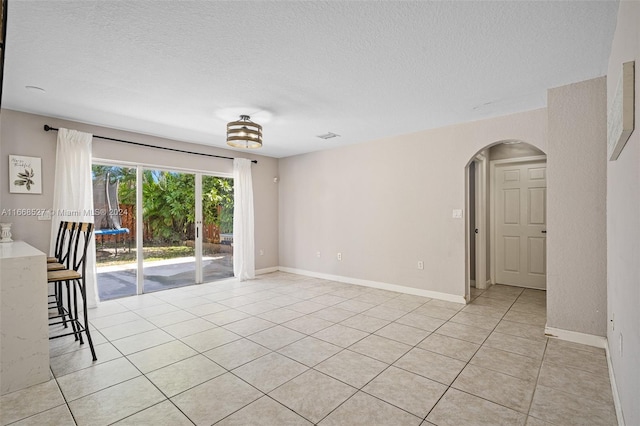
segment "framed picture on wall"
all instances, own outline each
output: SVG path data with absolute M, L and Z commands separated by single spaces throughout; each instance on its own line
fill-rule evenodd
M 9 155 L 9 187 L 10 193 L 37 194 L 42 194 L 42 181 L 41 158 L 13 155 Z

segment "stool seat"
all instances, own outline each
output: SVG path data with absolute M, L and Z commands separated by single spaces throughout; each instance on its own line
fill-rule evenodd
M 48 282 L 64 281 L 69 280 L 73 280 L 82 278 L 82 275 L 78 272 L 73 270 L 63 269 L 61 270 L 47 271 L 47 278 Z
M 50 263 L 57 263 L 58 261 L 59 260 L 55 257 L 47 257 L 47 261 L 48 265 Z
M 52 262 L 54 263 L 47 263 L 47 271 L 52 271 L 66 269 L 65 265 L 62 264 L 57 262 Z

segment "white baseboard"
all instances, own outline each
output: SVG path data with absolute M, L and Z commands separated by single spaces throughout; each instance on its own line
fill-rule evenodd
M 545 334 L 549 337 L 576 343 L 597 347 L 603 349 L 607 347 L 607 341 L 606 337 L 599 336 L 577 332 L 561 329 L 545 326 Z
M 459 296 L 451 294 L 403 286 L 387 283 L 334 275 L 286 267 L 282 267 L 277 268 L 281 271 L 306 276 L 334 281 L 386 290 L 425 297 L 458 303 L 465 304 L 465 297 L 462 295 Z
M 611 360 L 610 352 L 608 342 L 605 347 L 606 356 L 608 367 L 610 381 L 616 413 L 617 418 L 619 426 L 625 426 L 625 424 L 621 404 L 614 372 Z
M 276 267 L 271 267 L 260 269 L 255 271 L 255 275 L 260 275 L 275 272 L 279 271 L 279 269 L 276 265 Z

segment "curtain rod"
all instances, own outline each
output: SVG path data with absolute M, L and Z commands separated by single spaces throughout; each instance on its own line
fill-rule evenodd
M 182 150 L 178 149 L 152 145 L 136 142 L 113 138 L 95 135 L 92 137 L 96 138 L 129 144 L 146 147 L 165 150 L 189 154 L 196 155 L 219 158 L 224 159 L 234 160 L 234 158 L 232 157 L 221 156 L 217 155 L 197 152 Z M 54 128 L 46 124 L 44 126 L 44 131 L 58 131 L 58 128 Z M 251 160 L 252 163 L 257 164 L 258 160 Z

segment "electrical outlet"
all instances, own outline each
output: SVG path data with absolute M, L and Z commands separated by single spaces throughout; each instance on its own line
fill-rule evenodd
M 424 268 L 424 262 L 422 261 L 418 261 L 418 262 L 417 266 L 419 270 L 423 270 Z
M 316 254 L 317 258 L 320 258 L 321 256 L 321 252 L 319 251 L 318 250 Z
M 337 253 L 337 260 L 340 261 L 342 260 L 342 253 L 338 252 L 340 253 Z
M 264 250 L 262 249 L 259 250 L 259 255 L 262 256 L 264 255 Z

